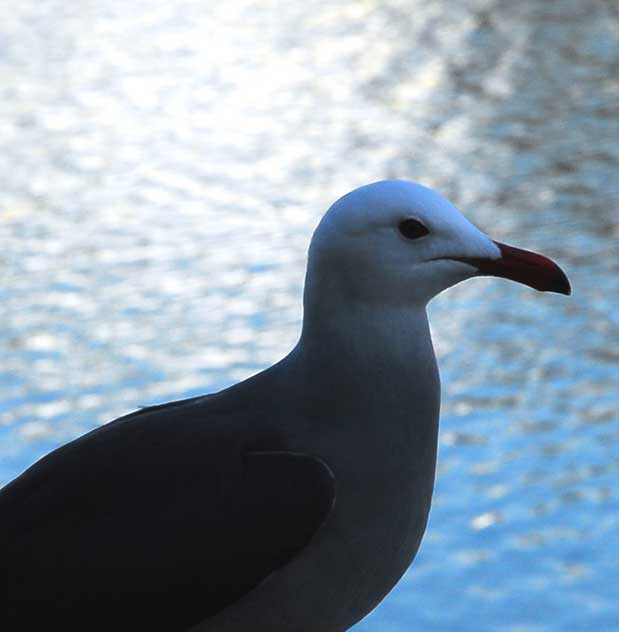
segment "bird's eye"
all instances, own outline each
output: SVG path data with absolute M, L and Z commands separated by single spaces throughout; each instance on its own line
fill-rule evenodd
M 417 220 L 409 218 L 400 222 L 398 226 L 399 231 L 406 239 L 416 239 L 428 234 L 429 231 L 424 224 Z

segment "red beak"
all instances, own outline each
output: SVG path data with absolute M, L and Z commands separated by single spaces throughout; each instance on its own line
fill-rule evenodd
M 569 280 L 561 268 L 550 259 L 540 254 L 497 242 L 494 242 L 500 250 L 502 255 L 499 259 L 476 258 L 458 258 L 457 260 L 470 264 L 478 269 L 479 275 L 501 277 L 522 283 L 537 290 L 554 292 L 569 295 L 571 291 Z

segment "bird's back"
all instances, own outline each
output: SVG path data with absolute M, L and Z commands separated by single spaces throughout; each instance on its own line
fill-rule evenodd
M 0 492 L 0 521 L 2 537 L 2 579 L 0 628 L 15 632 L 60 625 L 63 630 L 145 629 L 170 632 L 184 630 L 231 604 L 303 547 L 317 530 L 331 505 L 330 480 L 321 463 L 310 458 L 277 453 L 278 439 L 257 417 L 218 412 L 226 395 L 211 398 L 198 398 L 135 412 L 66 445 L 41 460 Z M 268 444 L 272 454 L 257 449 Z

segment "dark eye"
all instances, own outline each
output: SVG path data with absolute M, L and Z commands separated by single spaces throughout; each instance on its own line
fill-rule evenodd
M 404 219 L 398 226 L 399 231 L 406 239 L 416 239 L 428 234 L 429 231 L 424 224 L 414 219 Z

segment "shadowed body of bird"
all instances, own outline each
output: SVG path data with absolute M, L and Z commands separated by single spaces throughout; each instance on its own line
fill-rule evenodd
M 356 190 L 337 201 L 324 216 L 311 243 L 305 289 L 303 331 L 298 344 L 282 361 L 253 377 L 219 393 L 139 410 L 95 430 L 49 454 L 0 491 L 0 629 L 20 632 L 50 629 L 67 632 L 115 630 L 161 632 L 343 632 L 376 606 L 406 570 L 418 550 L 430 509 L 436 458 L 440 386 L 426 315 L 426 303 L 445 288 L 480 273 L 506 277 L 542 290 L 569 294 L 569 283 L 560 269 L 546 257 L 494 242 L 472 225 L 445 199 L 418 184 L 385 180 Z

